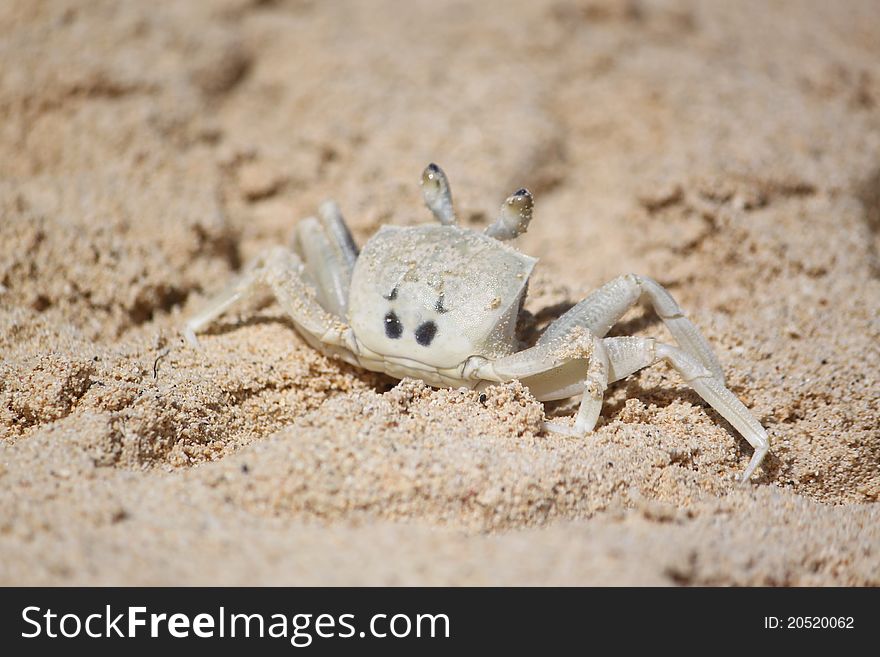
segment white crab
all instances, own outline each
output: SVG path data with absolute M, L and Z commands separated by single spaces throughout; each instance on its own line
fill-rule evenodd
M 441 225 L 383 226 L 359 251 L 335 203 L 328 201 L 319 208 L 319 218 L 307 218 L 296 226 L 293 249 L 275 248 L 260 257 L 186 325 L 185 335 L 196 346 L 195 334 L 256 288 L 268 286 L 303 337 L 314 348 L 352 364 L 397 378 L 418 377 L 434 387 L 481 387 L 518 378 L 539 401 L 554 400 L 583 394 L 574 427 L 547 422 L 547 429 L 581 437 L 592 431 L 598 418 L 606 386 L 662 359 L 671 364 L 689 385 L 739 431 L 755 450 L 741 480 L 748 480 L 769 449 L 768 433 L 725 384 L 721 367 L 710 346 L 667 291 L 654 280 L 633 274 L 622 275 L 601 287 L 549 325 L 533 347 L 518 351 L 515 329 L 535 260 L 502 243 L 526 231 L 532 212 L 532 197 L 526 189 L 520 189 L 503 203 L 499 218 L 483 233 L 457 226 L 448 181 L 440 168 L 431 163 L 420 179 L 425 202 Z M 666 345 L 648 337 L 604 337 L 621 316 L 642 298 L 648 299 L 679 345 Z

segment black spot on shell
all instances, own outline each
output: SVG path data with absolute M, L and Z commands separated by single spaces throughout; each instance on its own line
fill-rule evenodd
M 386 336 L 391 339 L 399 339 L 403 332 L 403 327 L 398 317 L 393 311 L 389 311 L 385 316 L 384 321 L 384 325 Z
M 417 343 L 423 346 L 429 346 L 435 337 L 437 330 L 437 325 L 432 321 L 423 322 L 416 330 L 415 335 Z

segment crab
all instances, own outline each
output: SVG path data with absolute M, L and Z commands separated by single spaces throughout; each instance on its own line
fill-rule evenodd
M 722 367 L 707 340 L 691 322 L 667 290 L 650 277 L 629 273 L 610 280 L 548 325 L 533 346 L 520 350 L 515 331 L 536 259 L 520 252 L 508 243 L 526 231 L 532 216 L 533 198 L 527 189 L 519 189 L 503 202 L 498 218 L 483 233 L 457 225 L 448 178 L 436 164 L 429 164 L 420 177 L 424 201 L 439 223 L 403 227 L 384 224 L 359 251 L 336 203 L 327 200 L 319 207 L 318 216 L 301 220 L 295 228 L 292 248 L 274 247 L 256 258 L 231 284 L 188 321 L 183 332 L 190 343 L 198 347 L 196 335 L 238 301 L 268 288 L 308 345 L 333 358 L 399 379 L 413 376 L 434 387 L 461 387 L 477 390 L 499 383 L 518 379 L 539 402 L 582 396 L 574 423 L 544 422 L 547 430 L 581 438 L 595 430 L 607 385 L 663 360 L 750 443 L 754 452 L 740 480 L 749 480 L 769 449 L 768 433 L 743 403 L 726 387 Z M 606 337 L 613 325 L 640 300 L 648 301 L 678 344 L 667 344 L 650 337 Z

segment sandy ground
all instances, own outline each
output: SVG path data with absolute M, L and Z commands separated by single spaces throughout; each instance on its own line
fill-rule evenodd
M 2 584 L 880 584 L 880 238 L 880 5 L 874 1 L 719 2 L 591 0 L 531 2 L 79 1 L 6 0 L 0 6 L 0 569 Z M 337 199 L 361 244 L 381 225 L 429 221 L 416 180 L 429 160 L 447 169 L 464 223 L 484 226 L 510 191 L 526 185 L 536 196 L 535 220 L 517 247 L 539 258 L 522 334 L 526 338 L 598 285 L 627 270 L 654 276 L 669 288 L 716 347 L 731 387 L 771 432 L 773 450 L 749 487 L 735 484 L 752 449 L 666 366 L 652 368 L 611 387 L 596 433 L 580 441 L 542 432 L 544 415 L 571 418 L 576 402 L 541 405 L 515 382 L 478 394 L 395 382 L 325 358 L 306 346 L 274 303 L 254 302 L 235 309 L 203 337 L 204 354 L 184 346 L 178 328 L 249 259 L 268 246 L 286 242 L 293 225 L 329 196 Z M 667 335 L 652 313 L 636 310 L 617 334 Z

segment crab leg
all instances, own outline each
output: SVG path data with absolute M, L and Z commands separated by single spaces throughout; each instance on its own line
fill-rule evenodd
M 551 431 L 566 433 L 577 436 L 583 436 L 593 431 L 601 413 L 605 391 L 608 385 L 610 368 L 609 357 L 601 339 L 594 337 L 591 354 L 587 365 L 586 374 L 583 384 L 583 394 L 573 428 L 556 423 L 545 422 L 545 428 Z
M 765 429 L 737 397 L 707 368 L 692 355 L 676 347 L 658 342 L 652 338 L 619 337 L 605 338 L 604 342 L 610 365 L 610 381 L 620 380 L 638 370 L 664 360 L 668 362 L 691 387 L 740 433 L 754 449 L 754 453 L 742 477 L 742 481 L 748 480 L 765 456 L 769 448 L 769 438 Z
M 601 411 L 604 394 L 608 384 L 610 368 L 603 340 L 582 329 L 578 333 L 560 338 L 552 343 L 545 343 L 493 361 L 488 361 L 476 370 L 476 376 L 484 380 L 497 381 L 519 380 L 541 401 L 567 398 L 579 394 L 583 395 L 574 428 L 555 423 L 545 423 L 547 430 L 581 436 L 593 431 Z
M 575 436 L 582 436 L 592 431 L 600 413 L 604 392 L 608 383 L 622 379 L 638 370 L 665 359 L 686 382 L 745 438 L 755 451 L 742 477 L 743 481 L 748 480 L 769 450 L 769 440 L 767 432 L 742 403 L 709 369 L 692 355 L 677 347 L 660 343 L 652 338 L 627 337 L 601 338 L 586 335 L 582 328 L 580 333 L 572 331 L 573 343 L 564 335 L 521 352 L 482 364 L 474 370 L 477 377 L 490 381 L 520 380 L 541 401 L 563 398 L 583 393 L 579 410 L 573 427 L 552 423 L 544 423 L 548 430 Z
M 269 288 L 283 309 L 291 318 L 298 331 L 310 345 L 326 354 L 338 356 L 351 363 L 358 363 L 353 354 L 354 347 L 350 329 L 335 316 L 323 308 L 317 300 L 314 288 L 305 281 L 302 275 L 304 268 L 302 261 L 295 253 L 282 247 L 276 247 L 254 261 L 241 276 L 209 302 L 203 310 L 187 322 L 184 332 L 187 341 L 194 346 L 199 346 L 196 334 L 220 316 L 236 302 L 254 295 L 264 288 Z
M 634 274 L 626 274 L 606 283 L 551 324 L 540 338 L 538 344 L 554 340 L 578 327 L 583 327 L 603 338 L 615 323 L 642 298 L 646 298 L 667 327 L 681 348 L 710 370 L 717 379 L 724 381 L 722 368 L 711 346 L 697 328 L 688 320 L 683 311 L 667 290 L 651 278 Z
M 319 207 L 319 218 L 309 217 L 298 223 L 293 236 L 293 248 L 305 263 L 304 276 L 314 282 L 319 301 L 323 307 L 341 318 L 346 316 L 351 277 L 358 255 L 358 250 L 336 203 L 332 201 L 327 201 Z
M 193 347 L 200 348 L 196 333 L 209 325 L 218 318 L 239 300 L 251 296 L 255 293 L 253 288 L 257 280 L 259 265 L 259 260 L 255 260 L 247 266 L 240 276 L 207 302 L 199 312 L 188 320 L 183 331 L 186 339 Z

